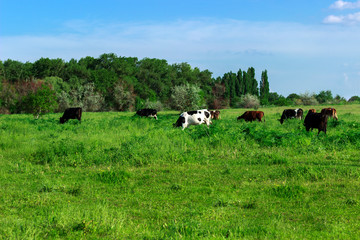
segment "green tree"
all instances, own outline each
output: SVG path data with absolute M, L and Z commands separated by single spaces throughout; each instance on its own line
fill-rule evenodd
M 268 79 L 267 72 L 267 70 L 266 70 L 262 72 L 260 84 L 260 101 L 262 105 L 267 105 L 269 102 L 269 91 L 270 91 Z
M 349 98 L 348 102 L 360 102 L 360 97 L 355 95 L 356 96 L 351 96 L 353 97 Z
M 333 98 L 332 94 L 330 90 L 326 90 L 328 91 L 320 91 L 320 93 L 315 96 L 316 100 L 321 104 L 325 103 L 330 102 L 334 99 Z
M 39 79 L 42 79 L 46 77 L 55 76 L 60 76 L 65 66 L 65 64 L 63 60 L 58 58 L 59 59 L 40 58 L 39 60 L 35 61 L 33 65 L 32 64 L 34 76 Z
M 236 76 L 237 78 L 236 91 L 236 95 L 239 97 L 245 94 L 245 83 L 243 78 L 243 74 L 241 69 L 239 69 Z
M 26 80 L 26 76 L 29 75 L 28 70 L 24 65 L 22 62 L 16 61 L 14 61 L 9 59 L 4 62 L 4 76 L 5 80 L 6 80 L 13 83 L 22 80 Z
M 246 75 L 247 75 L 246 81 L 247 79 L 247 86 L 248 91 L 245 93 L 250 93 L 252 95 L 259 96 L 258 83 L 256 79 L 255 78 L 255 69 L 252 67 L 250 67 L 250 69 L 249 67 Z
M 51 89 L 48 85 L 42 84 L 41 87 L 34 92 L 30 92 L 23 100 L 23 103 L 25 107 L 25 112 L 33 114 L 34 118 L 38 119 L 40 116 L 46 113 L 53 111 L 57 108 L 57 100 L 56 96 L 55 91 Z
M 136 78 L 138 79 L 138 83 L 135 87 L 135 92 L 143 99 L 149 99 L 150 101 L 154 101 L 158 100 L 164 101 L 168 99 L 169 97 L 171 86 L 171 81 L 169 75 L 169 66 L 166 60 L 145 58 L 138 62 L 138 69 Z
M 294 93 L 290 94 L 289 94 L 286 98 L 292 101 L 296 101 L 295 100 L 300 98 L 300 96 L 298 94 Z

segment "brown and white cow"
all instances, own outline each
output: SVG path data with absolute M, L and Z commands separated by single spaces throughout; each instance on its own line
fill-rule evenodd
M 251 122 L 257 120 L 260 122 L 261 122 L 263 117 L 264 117 L 264 112 L 260 111 L 246 111 L 246 112 L 237 118 L 237 120 L 244 119 L 245 121 L 249 121 Z M 265 123 L 265 118 L 264 121 Z
M 338 120 L 337 113 L 336 114 L 336 109 L 334 108 L 325 108 L 321 110 L 321 113 L 328 116 L 336 119 L 337 120 Z
M 210 111 L 211 117 L 211 119 L 215 119 L 216 120 L 220 119 L 220 111 L 218 110 L 212 110 Z

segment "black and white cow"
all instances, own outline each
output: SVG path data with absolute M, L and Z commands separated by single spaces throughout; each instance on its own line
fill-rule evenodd
M 285 109 L 282 114 L 281 119 L 279 120 L 282 125 L 285 119 L 297 118 L 301 120 L 303 117 L 303 110 L 300 108 L 296 109 Z
M 63 116 L 61 117 L 60 118 L 60 123 L 62 124 L 66 122 L 70 119 L 78 119 L 81 123 L 82 109 L 83 108 L 78 107 L 76 108 L 67 108 L 64 112 Z
M 172 125 L 175 127 L 182 127 L 183 130 L 189 126 L 190 125 L 199 125 L 204 123 L 208 126 L 212 123 L 211 120 L 211 116 L 210 112 L 206 109 L 202 109 L 200 110 L 190 111 L 181 113 L 181 114 L 175 124 Z
M 156 119 L 157 121 L 157 111 L 156 109 L 152 109 L 144 108 L 146 109 L 141 109 L 136 112 L 136 115 L 138 115 L 142 117 L 152 117 Z

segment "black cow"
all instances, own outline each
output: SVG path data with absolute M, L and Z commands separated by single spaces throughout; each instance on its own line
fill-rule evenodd
M 135 115 L 138 115 L 142 117 L 154 117 L 157 121 L 157 110 L 155 109 L 144 108 L 146 109 L 141 109 L 137 111 Z
M 306 116 L 304 121 L 304 125 L 306 129 L 306 131 L 312 130 L 313 128 L 317 128 L 318 130 L 318 135 L 322 130 L 326 135 L 326 132 L 328 116 L 320 113 L 307 112 L 309 113 Z
M 81 123 L 82 109 L 83 108 L 78 107 L 76 108 L 67 108 L 64 113 L 62 117 L 60 117 L 60 123 L 62 124 L 69 120 L 70 119 L 78 119 Z
M 301 119 L 302 119 L 303 115 L 303 110 L 300 108 L 296 109 L 285 109 L 282 114 L 281 119 L 279 120 L 282 125 L 284 121 L 286 119 L 296 118 Z

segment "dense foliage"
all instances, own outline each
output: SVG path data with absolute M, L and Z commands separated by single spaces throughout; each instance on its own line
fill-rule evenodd
M 13 60 L 0 61 L 0 113 L 22 113 L 29 112 L 23 107 L 33 98 L 28 94 L 33 93 L 33 86 L 45 83 L 55 92 L 57 105 L 56 111 L 62 111 L 69 107 L 82 107 L 84 111 L 121 111 L 136 110 L 148 106 L 156 106 L 167 109 L 187 110 L 189 108 L 211 108 L 218 109 L 223 108 L 244 106 L 244 95 L 251 95 L 251 99 L 263 105 L 276 105 L 281 106 L 285 105 L 339 103 L 347 101 L 338 95 L 333 98 L 331 91 L 322 91 L 318 94 L 291 94 L 287 97 L 271 92 L 267 70 L 262 71 L 260 83 L 255 79 L 255 68 L 249 67 L 246 72 L 239 69 L 237 73 L 229 72 L 215 79 L 209 70 L 201 71 L 198 67 L 193 68 L 187 63 L 181 63 L 169 64 L 166 60 L 145 58 L 140 60 L 134 57 L 120 57 L 111 53 L 103 54 L 99 58 L 87 57 L 78 60 L 72 59 L 67 62 L 61 59 L 42 58 L 32 63 L 28 62 L 24 63 Z M 182 98 L 174 97 L 184 92 L 185 85 L 189 90 Z M 357 96 L 353 96 L 352 101 L 358 101 Z M 180 105 L 185 101 L 187 105 Z
M 58 105 L 58 111 L 63 111 L 66 107 L 77 106 L 82 107 L 86 111 L 106 111 L 113 110 L 122 111 L 139 109 L 147 105 L 159 105 L 174 109 L 185 109 L 181 102 L 187 101 L 186 106 L 194 108 L 200 107 L 221 108 L 239 105 L 240 97 L 246 94 L 250 94 L 259 97 L 258 83 L 255 77 L 255 69 L 251 67 L 247 72 L 239 70 L 237 75 L 230 72 L 225 74 L 222 78 L 214 79 L 211 72 L 207 70 L 201 71 L 198 67 L 192 68 L 188 63 L 168 64 L 166 60 L 145 58 L 141 60 L 131 57 L 119 57 L 112 53 L 102 55 L 98 58 L 86 57 L 79 60 L 72 59 L 67 62 L 61 59 L 42 58 L 32 63 L 28 62 L 24 63 L 10 59 L 0 63 L 0 79 L 2 83 L 1 92 L 1 112 L 19 113 L 26 112 L 20 106 L 26 100 L 28 91 L 23 87 L 30 83 L 35 84 L 39 81 L 47 83 L 55 91 Z M 187 94 L 183 96 L 180 102 L 181 88 L 184 93 L 184 86 L 188 89 Z

